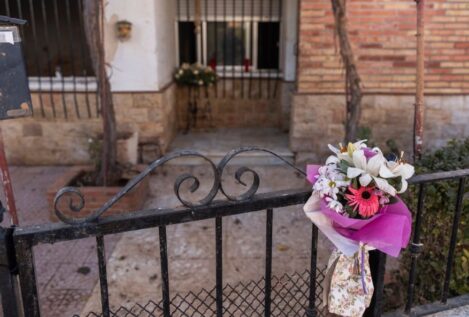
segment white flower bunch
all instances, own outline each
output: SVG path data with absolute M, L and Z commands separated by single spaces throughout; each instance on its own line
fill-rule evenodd
M 393 197 L 407 190 L 408 184 L 407 180 L 414 174 L 414 167 L 404 162 L 401 153 L 401 158 L 394 160 L 387 160 L 379 148 L 369 148 L 365 143 L 366 139 L 355 143 L 349 143 L 347 147 L 341 145 L 337 148 L 331 145 L 328 146 L 335 155 L 331 155 L 327 160 L 324 166 L 319 167 L 315 182 L 313 186 L 313 192 L 325 201 L 329 208 L 341 214 L 350 213 L 350 205 L 354 200 L 353 204 L 366 203 L 366 199 L 371 199 L 372 211 L 376 212 L 379 204 L 380 206 L 390 203 Z M 363 194 L 365 197 L 358 197 Z M 355 206 L 352 210 L 356 210 Z
M 371 149 L 365 144 L 366 139 L 355 143 L 349 143 L 348 148 L 341 147 L 341 149 L 336 148 L 331 145 L 328 146 L 336 155 L 338 159 L 345 161 L 347 178 L 351 179 L 358 178 L 360 185 L 364 187 L 374 184 L 380 190 L 392 196 L 405 192 L 408 186 L 407 180 L 412 177 L 415 171 L 413 166 L 404 162 L 402 159 L 403 153 L 401 153 L 401 158 L 397 160 L 387 160 L 380 149 L 376 147 Z M 390 184 L 389 180 L 393 180 L 394 186 Z

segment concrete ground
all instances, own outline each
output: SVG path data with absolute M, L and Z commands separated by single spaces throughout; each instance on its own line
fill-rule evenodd
M 34 254 L 36 269 L 37 283 L 42 315 L 49 317 L 56 317 L 71 316 L 75 313 L 79 313 L 89 297 L 96 283 L 98 275 L 96 251 L 94 238 L 59 243 L 52 245 L 41 245 L 34 247 Z M 10 171 L 16 200 L 20 224 L 22 226 L 38 224 L 49 222 L 49 208 L 46 198 L 47 187 L 62 173 L 66 171 L 67 167 L 11 167 Z M 106 240 L 106 249 L 110 255 L 120 236 L 108 236 Z M 1 225 L 6 226 L 9 222 L 8 216 Z
M 175 139 L 171 144 L 169 152 L 180 149 L 195 149 L 208 157 L 216 163 L 220 160 L 231 150 L 239 147 L 259 145 L 263 147 L 271 150 L 289 161 L 293 162 L 294 156 L 289 147 L 289 135 L 277 129 L 270 128 L 254 129 L 245 128 L 241 129 L 229 128 L 231 129 L 218 129 L 208 132 L 191 132 L 187 134 L 178 134 Z M 241 158 L 236 159 L 235 163 L 264 166 L 274 164 L 278 164 L 278 160 L 270 155 L 266 155 L 261 152 L 251 152 L 243 154 Z M 195 159 L 184 161 L 184 165 L 192 164 L 190 165 L 200 164 L 201 160 Z M 223 139 L 220 141 L 221 135 Z

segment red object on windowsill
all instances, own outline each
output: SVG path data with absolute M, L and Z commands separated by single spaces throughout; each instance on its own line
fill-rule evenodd
M 210 59 L 208 65 L 209 63 L 209 65 L 212 69 L 214 71 L 216 70 L 217 62 L 215 57 L 214 57 Z
M 250 70 L 251 65 L 252 67 L 251 60 L 247 58 L 246 58 L 243 61 L 244 70 L 245 72 L 249 72 Z

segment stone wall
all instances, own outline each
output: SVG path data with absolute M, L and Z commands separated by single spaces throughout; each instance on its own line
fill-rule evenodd
M 320 162 L 329 152 L 327 143 L 336 144 L 342 140 L 344 135 L 345 99 L 343 95 L 326 95 L 296 94 L 293 100 L 292 120 L 293 124 L 290 134 L 291 149 L 297 153 L 297 161 Z M 396 141 L 399 147 L 407 153 L 407 157 L 410 157 L 412 148 L 413 122 L 414 110 L 414 97 L 402 95 L 366 95 L 363 100 L 363 107 L 361 125 L 371 128 L 374 140 L 381 148 L 386 148 L 386 140 L 391 139 Z M 424 144 L 426 149 L 442 146 L 450 139 L 469 136 L 469 96 L 427 96 L 426 103 Z
M 101 119 L 96 116 L 96 98 L 94 94 L 89 94 L 88 99 L 92 117 L 88 118 L 87 96 L 83 93 L 65 93 L 64 97 L 67 108 L 67 119 L 65 119 L 61 93 L 42 93 L 40 97 L 39 93 L 33 93 L 32 97 L 35 113 L 34 117 L 4 121 L 0 123 L 3 133 L 7 158 L 11 164 L 42 165 L 56 165 L 85 164 L 90 163 L 90 156 L 88 151 L 90 138 L 95 138 L 102 133 Z M 159 92 L 113 93 L 118 132 L 138 131 L 140 147 L 154 146 L 160 153 L 165 151 L 176 133 L 175 85 L 171 85 Z M 45 117 L 41 116 L 40 98 L 44 109 Z M 77 101 L 79 119 L 74 104 L 75 97 Z M 53 115 L 53 104 L 55 108 L 56 119 Z
M 216 86 L 210 87 L 206 90 L 200 87 L 198 100 L 197 129 L 224 128 L 253 128 L 257 127 L 266 128 L 279 128 L 283 130 L 289 130 L 289 122 L 291 98 L 294 88 L 294 84 L 274 79 L 262 79 L 264 80 L 246 78 L 243 80 L 220 80 Z M 177 87 L 178 128 L 183 131 L 187 126 L 188 111 L 189 89 L 186 87 Z M 208 120 L 211 113 L 212 120 Z M 207 112 L 210 107 L 212 112 Z

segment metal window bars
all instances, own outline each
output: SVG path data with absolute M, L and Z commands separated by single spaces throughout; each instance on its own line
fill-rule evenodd
M 280 59 L 282 20 L 282 0 L 201 0 L 197 1 L 177 0 L 177 21 L 182 22 L 193 21 L 196 38 L 193 44 L 197 56 L 196 62 L 206 66 L 214 67 L 222 83 L 214 87 L 214 96 L 233 99 L 240 98 L 277 98 L 278 87 L 282 74 Z M 261 23 L 266 23 L 278 24 L 278 34 L 271 38 L 259 32 Z M 266 43 L 274 48 L 262 50 L 263 54 L 260 54 L 264 42 L 269 40 L 277 43 Z M 273 65 L 261 67 L 261 60 L 275 60 Z M 209 44 L 215 48 L 214 56 L 209 55 Z M 239 34 L 235 34 L 235 28 L 241 29 Z M 195 23 L 201 23 L 202 27 L 198 28 Z M 209 32 L 209 27 L 213 27 L 216 30 Z M 180 62 L 192 63 L 189 59 Z M 181 53 L 181 48 L 177 46 L 177 51 Z M 192 37 L 188 37 L 187 41 L 192 41 Z M 241 49 L 234 49 L 239 45 Z
M 82 0 L 0 0 L 0 14 L 28 20 L 27 24 L 21 27 L 22 42 L 29 82 L 33 97 L 34 116 L 50 118 L 62 118 L 66 119 L 77 118 L 91 118 L 99 116 L 99 108 L 97 96 L 97 84 L 91 64 L 90 57 L 83 28 L 84 24 Z

